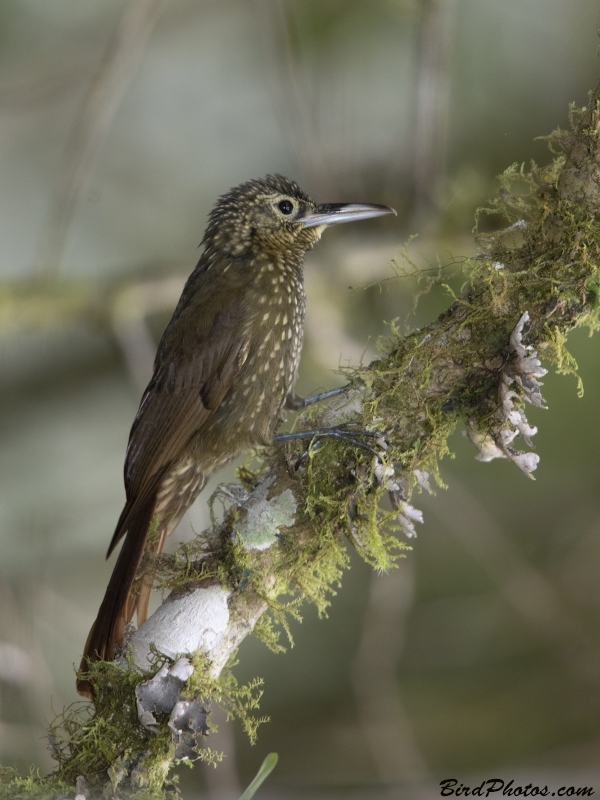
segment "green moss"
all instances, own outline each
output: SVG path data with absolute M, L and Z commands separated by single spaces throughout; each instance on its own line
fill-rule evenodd
M 33 768 L 28 776 L 22 777 L 12 768 L 0 767 L 0 799 L 5 800 L 53 800 L 62 795 L 74 796 L 75 790 L 75 784 L 69 784 L 51 777 L 45 778 L 39 775 L 38 771 Z
M 262 679 L 256 678 L 248 684 L 240 686 L 232 671 L 237 662 L 234 653 L 228 663 L 217 678 L 211 676 L 211 662 L 203 653 L 196 653 L 192 660 L 195 671 L 187 682 L 182 695 L 189 699 L 197 699 L 203 702 L 214 702 L 224 709 L 228 720 L 238 719 L 253 745 L 256 741 L 258 726 L 268 721 L 268 717 L 256 717 L 252 712 L 258 710 L 262 691 Z
M 58 764 L 56 775 L 62 781 L 73 782 L 82 774 L 92 786 L 105 784 L 108 768 L 114 771 L 118 768 L 127 774 L 129 761 L 138 765 L 140 773 L 145 775 L 144 785 L 139 787 L 147 795 L 161 796 L 162 788 L 173 759 L 174 749 L 164 725 L 163 736 L 158 736 L 143 727 L 138 718 L 135 694 L 137 684 L 148 677 L 112 662 L 96 662 L 90 664 L 85 676 L 97 688 L 93 708 L 83 702 L 70 707 L 54 721 L 49 732 L 53 754 Z
M 267 610 L 260 618 L 256 624 L 253 631 L 254 636 L 264 643 L 267 648 L 276 654 L 285 652 L 286 648 L 280 643 L 280 632 L 277 628 L 272 613 Z
M 141 725 L 137 713 L 135 687 L 148 676 L 109 662 L 92 663 L 86 677 L 96 685 L 96 695 L 93 707 L 83 702 L 72 705 L 55 719 L 49 730 L 49 742 L 58 767 L 53 775 L 43 779 L 34 770 L 27 778 L 19 777 L 14 770 L 4 769 L 0 772 L 0 798 L 35 798 L 53 800 L 63 794 L 74 796 L 77 777 L 85 776 L 87 788 L 94 797 L 108 797 L 106 785 L 111 785 L 114 796 L 124 796 L 145 800 L 159 800 L 171 795 L 175 788 L 166 781 L 175 763 L 175 748 L 167 721 L 168 715 L 159 715 L 155 731 L 150 731 Z M 259 704 L 262 681 L 258 678 L 246 685 L 239 685 L 231 670 L 235 664 L 232 659 L 217 678 L 210 677 L 210 661 L 200 653 L 193 660 L 195 671 L 186 684 L 184 696 L 207 704 L 214 702 L 224 708 L 228 719 L 238 718 L 253 744 L 258 726 L 267 719 L 253 715 Z M 199 759 L 215 765 L 224 756 L 206 746 L 198 750 Z

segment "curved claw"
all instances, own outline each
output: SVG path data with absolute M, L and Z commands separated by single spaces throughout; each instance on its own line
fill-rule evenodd
M 308 456 L 311 449 L 314 451 L 320 448 L 323 442 L 318 440 L 311 443 L 307 449 L 299 456 L 295 463 L 294 467 L 294 471 L 297 471 L 301 465 Z

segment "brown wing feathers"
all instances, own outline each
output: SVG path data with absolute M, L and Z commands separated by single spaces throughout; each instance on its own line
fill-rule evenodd
M 166 352 L 161 342 L 157 356 L 154 375 L 144 395 L 130 435 L 125 467 L 126 502 L 108 550 L 108 556 L 124 535 L 125 540 L 94 624 L 88 637 L 81 668 L 85 670 L 88 660 L 112 660 L 115 645 L 122 640 L 125 624 L 129 622 L 137 604 L 139 621 L 145 618 L 153 576 L 149 575 L 133 595 L 132 587 L 145 546 L 149 527 L 155 512 L 158 494 L 163 480 L 170 468 L 176 465 L 222 401 L 247 355 L 248 345 L 242 338 L 242 306 L 238 304 L 216 315 L 208 313 L 196 326 L 205 329 L 198 331 L 191 358 L 179 355 L 184 348 L 177 348 L 176 313 L 171 324 L 171 344 L 175 339 L 175 347 Z M 160 552 L 170 528 L 165 524 L 153 549 Z M 78 681 L 79 693 L 92 697 L 93 688 L 88 681 Z M 186 308 L 182 308 L 178 319 L 185 317 Z

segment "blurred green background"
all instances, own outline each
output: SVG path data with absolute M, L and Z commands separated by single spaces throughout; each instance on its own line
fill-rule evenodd
M 414 280 L 394 278 L 389 262 L 412 233 L 411 255 L 421 267 L 442 264 L 447 278 L 460 287 L 459 257 L 473 253 L 473 210 L 495 191 L 494 175 L 514 161 L 547 160 L 546 146 L 533 138 L 567 123 L 568 103 L 584 104 L 600 73 L 596 31 L 599 6 L 592 0 L 254 0 L 4 0 L 0 4 L 0 472 L 0 764 L 51 766 L 43 738 L 46 721 L 76 698 L 73 671 L 113 566 L 103 557 L 123 501 L 122 466 L 127 438 L 159 335 L 196 260 L 207 213 L 218 195 L 243 180 L 277 171 L 294 178 L 319 201 L 388 202 L 400 217 L 329 231 L 306 265 L 308 313 L 299 391 L 334 385 L 338 365 L 372 357 L 386 322 L 397 317 L 406 330 L 427 323 L 449 303 L 442 285 L 435 286 L 413 313 Z M 544 391 L 550 409 L 530 411 L 541 461 L 534 484 L 507 462 L 480 463 L 459 430 L 441 472 L 450 490 L 414 498 L 426 517 L 407 559 L 388 576 L 376 576 L 356 557 L 325 621 L 308 607 L 303 625 L 294 625 L 295 648 L 276 657 L 254 640 L 242 644 L 237 672 L 242 681 L 259 674 L 267 681 L 261 710 L 272 717 L 251 749 L 239 728 L 222 724 L 213 744 L 229 754 L 221 768 L 180 771 L 185 798 L 233 798 L 272 749 L 281 759 L 261 793 L 266 798 L 438 797 L 437 781 L 452 777 L 472 785 L 493 776 L 528 784 L 600 786 L 600 459 L 598 342 L 577 331 L 570 339 L 586 391 L 578 400 L 574 379 L 548 375 Z M 206 491 L 178 529 L 182 540 L 206 524 Z

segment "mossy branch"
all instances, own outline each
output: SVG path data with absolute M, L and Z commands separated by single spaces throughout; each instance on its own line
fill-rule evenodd
M 502 175 L 500 192 L 489 208 L 478 213 L 503 215 L 509 225 L 496 233 L 476 233 L 480 254 L 464 263 L 465 283 L 462 292 L 437 320 L 405 337 L 392 331 L 384 358 L 350 373 L 352 388 L 343 398 L 301 416 L 296 429 L 346 425 L 369 450 L 347 441 L 327 440 L 307 446 L 293 442 L 262 454 L 258 471 L 241 471 L 242 484 L 219 489 L 225 508 L 223 519 L 170 557 L 161 557 L 157 565 L 162 586 L 173 590 L 160 608 L 131 638 L 127 658 L 122 665 L 93 664 L 91 677 L 99 688 L 94 714 L 76 724 L 67 718 L 67 742 L 55 736 L 59 767 L 55 780 L 73 786 L 78 774 L 86 778 L 87 791 L 115 797 L 127 790 L 142 796 L 161 796 L 168 788 L 165 779 L 175 759 L 197 752 L 207 760 L 217 756 L 197 743 L 208 725 L 183 728 L 181 708 L 206 718 L 209 700 L 225 703 L 231 715 L 240 716 L 252 737 L 256 727 L 248 713 L 257 706 L 256 686 L 238 687 L 229 670 L 239 643 L 252 631 L 274 650 L 284 649 L 278 633 L 281 628 L 291 637 L 287 622 L 307 599 L 323 614 L 348 562 L 347 547 L 352 546 L 377 569 L 390 569 L 406 547 L 395 533 L 410 531 L 419 514 L 408 502 L 415 484 L 427 485 L 428 474 L 440 482 L 437 462 L 449 451 L 447 441 L 457 424 L 464 421 L 483 458 L 509 457 L 530 476 L 537 463 L 532 454 L 515 451 L 512 439 L 534 435 L 523 410 L 525 400 L 542 405 L 538 379 L 543 373 L 536 352 L 563 373 L 576 373 L 576 364 L 564 346 L 568 332 L 577 325 L 598 328 L 600 301 L 600 85 L 585 110 L 573 110 L 571 131 L 556 131 L 547 138 L 555 159 L 547 167 L 511 167 Z M 169 686 L 171 706 L 162 702 Z M 148 680 L 162 663 L 163 669 L 154 680 Z M 375 435 L 363 439 L 358 432 L 367 430 Z M 146 698 L 161 696 L 151 708 Z

